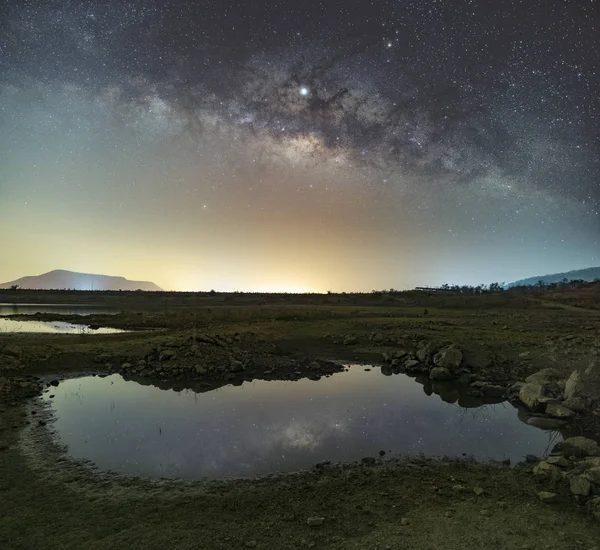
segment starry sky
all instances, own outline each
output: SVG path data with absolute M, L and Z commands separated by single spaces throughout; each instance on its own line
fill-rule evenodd
M 477 284 L 600 265 L 600 4 L 594 0 L 479 1 L 475 0 L 213 0 L 4 0 L 0 10 L 0 282 L 59 268 L 151 280 L 167 290 L 364 291 L 446 283 Z

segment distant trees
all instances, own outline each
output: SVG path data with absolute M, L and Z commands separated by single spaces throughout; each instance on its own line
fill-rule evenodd
M 10 286 L 10 290 L 15 291 L 19 289 L 20 288 L 18 284 L 15 284 Z

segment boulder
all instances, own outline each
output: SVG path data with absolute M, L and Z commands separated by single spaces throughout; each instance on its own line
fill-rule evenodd
M 323 525 L 325 518 L 323 517 L 308 517 L 306 521 L 307 525 L 311 527 L 319 526 Z
M 432 380 L 448 380 L 454 378 L 453 374 L 445 367 L 433 367 L 430 372 L 429 375 Z
M 413 371 L 417 370 L 420 371 L 425 369 L 426 367 L 423 366 L 419 361 L 410 359 L 406 361 L 404 365 L 406 370 L 409 371 Z
M 426 363 L 431 362 L 432 359 L 441 347 L 439 343 L 434 341 L 422 341 L 416 354 L 420 362 Z M 447 366 L 445 365 L 437 365 L 440 366 Z
M 556 382 L 563 379 L 563 374 L 555 368 L 547 368 L 530 375 L 525 380 L 526 383 L 531 383 L 544 384 L 548 382 Z
M 541 408 L 546 400 L 547 397 L 545 387 L 544 385 L 536 382 L 532 382 L 530 383 L 526 383 L 519 389 L 519 400 L 525 404 L 530 409 L 535 410 Z
M 600 485 L 600 467 L 594 467 L 589 469 L 584 473 L 585 477 L 593 483 L 597 485 Z
M 245 368 L 242 362 L 234 358 L 230 358 L 229 365 L 229 370 L 233 372 L 240 372 L 244 370 L 245 370 Z
M 564 457 L 559 455 L 560 456 L 550 456 L 546 458 L 546 462 L 553 465 L 564 468 L 568 468 L 570 466 L 570 462 Z
M 575 412 L 568 408 L 563 405 L 555 403 L 548 403 L 546 407 L 546 414 L 553 417 L 558 418 L 570 418 L 574 416 Z
M 580 475 L 577 475 L 570 478 L 570 489 L 573 494 L 583 496 L 585 497 L 589 495 L 591 491 L 591 482 L 586 478 Z
M 600 456 L 600 446 L 596 441 L 580 436 L 565 439 L 560 445 L 560 450 L 563 455 L 567 457 L 574 456 L 578 458 L 582 458 L 590 456 L 595 457 Z
M 343 343 L 344 346 L 352 345 L 356 344 L 358 340 L 356 340 L 358 339 L 354 336 L 349 335 L 344 338 Z
M 455 347 L 450 347 L 439 352 L 435 355 L 433 359 L 433 363 L 438 367 L 443 367 L 448 369 L 453 372 L 459 371 L 463 358 L 463 354 L 459 348 Z
M 548 430 L 555 430 L 559 429 L 567 423 L 564 420 L 552 418 L 542 417 L 537 417 L 533 416 L 535 417 L 531 417 L 527 420 L 527 424 L 541 429 Z
M 550 479 L 554 481 L 562 480 L 563 474 L 559 468 L 544 461 L 540 461 L 533 469 L 533 474 L 541 478 Z

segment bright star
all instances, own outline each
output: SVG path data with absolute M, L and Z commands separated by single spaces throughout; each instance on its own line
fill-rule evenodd
M 309 93 L 309 88 L 305 86 L 302 86 L 299 91 L 300 95 L 305 96 L 307 96 Z

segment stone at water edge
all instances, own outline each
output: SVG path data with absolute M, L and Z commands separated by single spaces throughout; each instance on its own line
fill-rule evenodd
M 557 445 L 562 455 L 567 457 L 574 456 L 577 458 L 583 458 L 587 456 L 600 456 L 600 446 L 596 441 L 580 436 L 565 439 L 563 442 Z
M 527 383 L 522 386 L 519 391 L 519 400 L 525 404 L 529 409 L 534 410 L 541 407 L 546 397 L 546 391 L 543 385 L 538 383 L 533 382 L 531 383 Z
M 556 382 L 563 379 L 563 374 L 555 368 L 547 368 L 539 371 L 529 376 L 525 379 L 525 383 L 531 383 L 544 384 L 548 382 Z
M 555 403 L 549 403 L 546 407 L 546 414 L 556 418 L 570 418 L 575 416 L 575 412 L 572 410 L 561 404 Z
M 565 457 L 561 456 L 551 456 L 545 459 L 545 461 L 549 464 L 554 465 L 560 467 L 566 468 L 570 466 L 570 463 Z
M 429 376 L 431 380 L 448 380 L 454 378 L 452 374 L 447 368 L 443 367 L 435 367 L 431 369 Z
M 586 478 L 582 476 L 578 475 L 579 476 L 573 476 L 570 480 L 570 489 L 573 494 L 583 496 L 588 496 L 591 491 L 591 482 Z
M 459 369 L 463 359 L 463 354 L 458 348 L 454 347 L 450 347 L 437 353 L 434 357 L 433 362 L 438 367 L 444 367 L 450 370 L 455 370 L 454 371 Z

